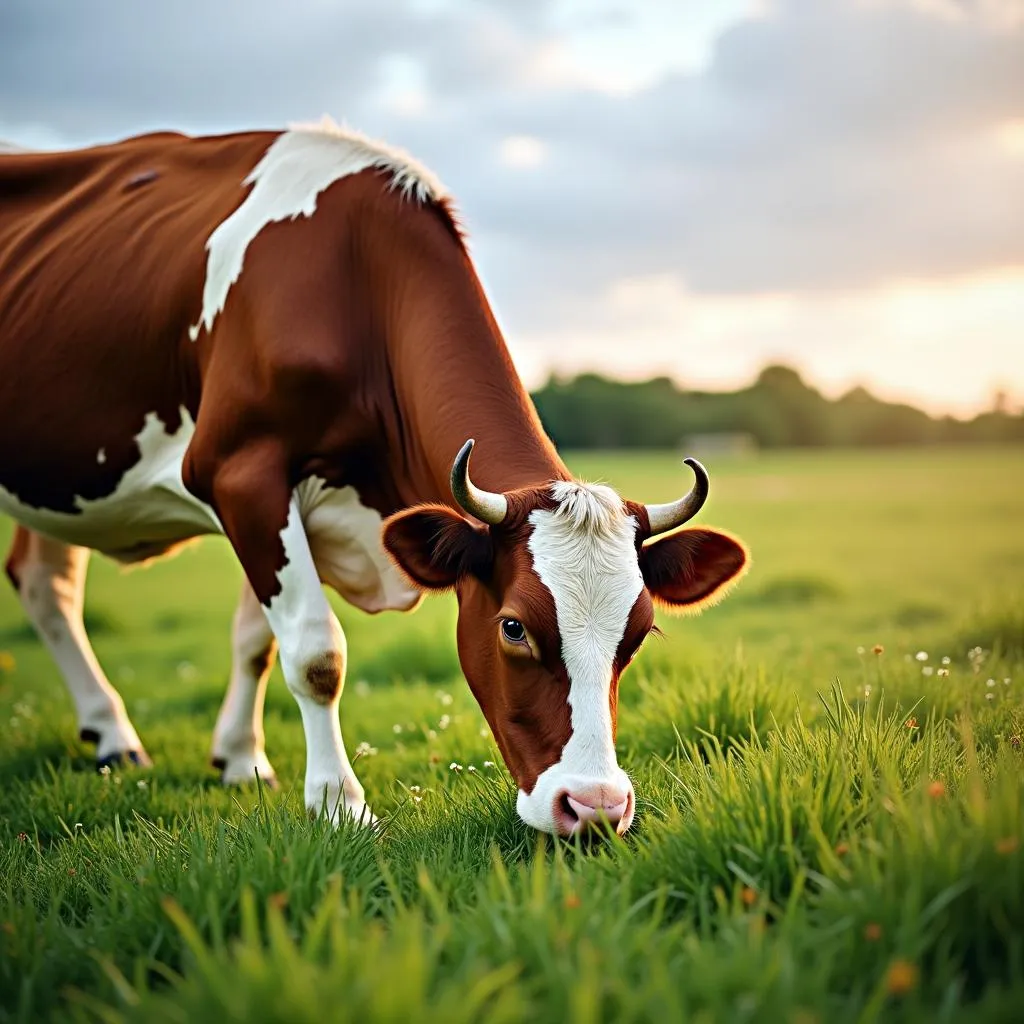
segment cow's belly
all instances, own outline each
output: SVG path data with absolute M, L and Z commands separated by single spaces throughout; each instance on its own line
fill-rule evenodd
M 222 531 L 216 514 L 186 490 L 181 479 L 182 460 L 194 430 L 194 422 L 183 408 L 181 425 L 175 434 L 168 433 L 160 418 L 150 414 L 136 439 L 141 455 L 139 461 L 126 472 L 111 495 L 95 500 L 75 499 L 80 512 L 72 514 L 37 508 L 23 503 L 0 486 L 0 510 L 29 528 L 67 543 L 92 548 L 123 562 L 138 562 L 157 556 L 194 537 Z
M 302 482 L 296 492 L 301 513 L 315 563 L 322 581 L 337 591 L 346 601 L 367 612 L 390 610 L 410 610 L 419 603 L 423 594 L 407 582 L 386 554 L 381 543 L 382 518 L 378 512 L 362 504 L 354 487 L 330 488 L 315 476 Z

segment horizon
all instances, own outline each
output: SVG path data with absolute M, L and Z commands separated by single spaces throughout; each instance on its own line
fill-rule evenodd
M 594 373 L 629 381 L 666 375 L 687 389 L 726 390 L 747 386 L 767 364 L 788 365 L 831 400 L 859 385 L 880 399 L 913 405 L 933 416 L 968 418 L 988 410 L 1000 390 L 1017 409 L 1024 397 L 1024 63 L 1024 8 L 1011 0 L 695 0 L 683 11 L 667 0 L 630 4 L 620 0 L 493 0 L 470 9 L 451 0 L 383 0 L 371 11 L 343 12 L 304 0 L 288 8 L 228 2 L 209 15 L 195 0 L 143 15 L 125 0 L 104 0 L 95 11 L 57 11 L 53 0 L 12 0 L 0 22 L 0 138 L 36 149 L 84 146 L 160 128 L 199 133 L 282 127 L 324 115 L 415 153 L 451 188 L 468 233 L 469 248 L 519 373 L 531 392 L 552 374 Z
M 821 388 L 798 367 L 784 362 L 768 361 L 757 368 L 750 377 L 739 381 L 733 386 L 705 386 L 665 374 L 651 373 L 628 378 L 585 368 L 567 373 L 552 371 L 539 382 L 527 388 L 531 395 L 551 385 L 570 385 L 578 379 L 590 376 L 599 378 L 612 385 L 641 386 L 659 380 L 668 380 L 683 398 L 688 393 L 719 395 L 731 395 L 755 387 L 763 373 L 770 369 L 790 370 L 797 373 L 803 385 L 819 394 L 830 403 L 834 403 L 857 391 L 866 392 L 870 398 L 884 404 L 905 406 L 923 413 L 935 421 L 948 418 L 967 423 L 979 416 L 998 411 L 1011 416 L 1024 416 L 1024 405 L 1007 392 L 996 389 L 990 397 L 989 404 L 975 411 L 962 415 L 952 412 L 933 412 L 922 404 L 884 396 L 869 385 L 855 382 L 849 386 L 826 389 Z

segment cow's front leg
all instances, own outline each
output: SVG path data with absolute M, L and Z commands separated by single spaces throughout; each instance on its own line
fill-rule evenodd
M 299 706 L 306 740 L 305 803 L 312 812 L 326 811 L 334 822 L 347 812 L 365 824 L 373 820 L 365 802 L 363 789 L 352 769 L 342 739 L 338 711 L 345 671 L 346 643 L 341 627 L 322 590 L 296 500 L 275 491 L 274 480 L 267 478 L 266 466 L 254 460 L 250 467 L 226 466 L 213 482 L 217 510 L 278 643 L 281 666 L 287 684 Z

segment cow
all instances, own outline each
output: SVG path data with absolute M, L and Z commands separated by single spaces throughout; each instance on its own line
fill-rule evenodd
M 227 537 L 245 578 L 233 623 L 230 682 L 213 733 L 212 759 L 226 784 L 276 779 L 265 751 L 262 715 L 265 686 L 275 655 L 300 711 L 306 746 L 304 801 L 312 813 L 375 822 L 346 752 L 338 714 L 347 661 L 345 638 L 323 586 L 364 612 L 412 611 L 428 592 L 455 591 L 459 662 L 517 788 L 516 810 L 527 826 L 570 836 L 600 824 L 624 833 L 634 817 L 634 790 L 615 753 L 618 682 L 654 625 L 654 605 L 691 613 L 720 598 L 747 568 L 747 548 L 725 531 L 683 526 L 706 502 L 709 478 L 698 461 L 687 459 L 696 481 L 678 501 L 646 505 L 573 477 L 549 439 L 517 374 L 474 267 L 452 197 L 432 172 L 400 150 L 328 122 L 206 136 L 160 131 L 63 152 L 0 155 L 0 509 L 17 523 L 5 569 L 31 622 L 54 658 L 74 702 L 81 738 L 95 744 L 98 765 L 150 762 L 121 698 L 102 672 L 83 625 L 83 589 L 91 551 L 128 565 L 145 563 L 207 534 Z

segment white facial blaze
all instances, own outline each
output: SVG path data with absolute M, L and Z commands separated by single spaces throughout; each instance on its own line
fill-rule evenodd
M 553 827 L 552 803 L 561 789 L 603 785 L 629 791 L 628 779 L 618 766 L 615 755 L 610 706 L 610 688 L 615 654 L 625 632 L 629 614 L 644 585 L 635 549 L 636 520 L 625 512 L 620 498 L 609 487 L 557 481 L 551 488 L 558 505 L 555 511 L 536 510 L 529 515 L 533 530 L 528 546 L 536 573 L 553 597 L 562 645 L 562 656 L 570 681 L 569 699 L 572 732 L 559 761 L 542 773 L 530 795 L 521 791 L 517 805 L 521 816 L 530 824 L 548 831 Z
M 402 151 L 340 127 L 326 119 L 320 125 L 296 126 L 278 136 L 254 169 L 240 185 L 253 187 L 241 205 L 213 231 L 207 243 L 208 259 L 200 321 L 189 329 L 191 340 L 197 340 L 201 326 L 209 331 L 225 304 L 230 289 L 241 274 L 247 248 L 265 226 L 271 223 L 314 215 L 319 195 L 339 179 L 375 167 L 390 173 L 393 186 L 421 201 L 446 197 L 443 185 L 431 172 Z

